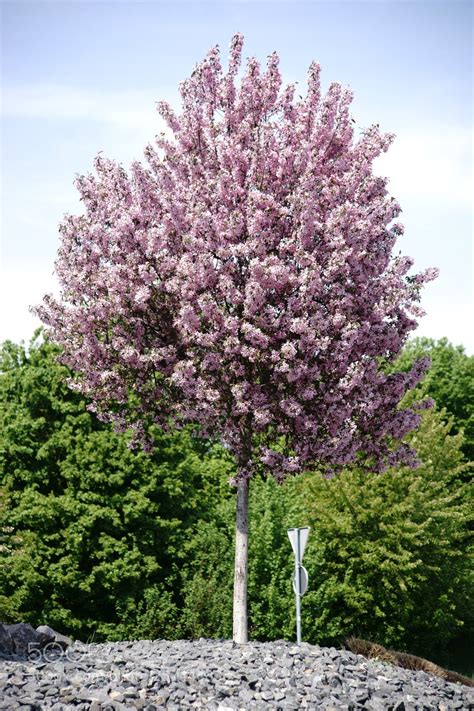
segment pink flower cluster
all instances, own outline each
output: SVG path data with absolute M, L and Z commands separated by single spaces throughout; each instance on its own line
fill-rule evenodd
M 279 479 L 315 464 L 330 471 L 358 459 L 377 469 L 414 458 L 406 446 L 394 444 L 418 423 L 417 407 L 399 409 L 401 396 L 421 379 L 427 364 L 420 361 L 410 373 L 386 375 L 379 364 L 396 357 L 417 320 L 421 287 L 436 276 L 435 269 L 409 278 L 410 259 L 390 256 L 402 226 L 392 221 L 401 213 L 398 203 L 387 194 L 386 181 L 372 174 L 372 162 L 393 140 L 373 125 L 356 140 L 350 113 L 351 92 L 335 83 L 321 96 L 318 64 L 310 65 L 306 97 L 295 99 L 293 85 L 282 89 L 278 55 L 271 54 L 264 70 L 252 57 L 237 82 L 243 39 L 239 33 L 232 40 L 228 70 L 222 70 L 218 48 L 214 48 L 181 86 L 182 111 L 179 116 L 163 101 L 157 107 L 172 131 L 173 139 L 162 136 L 145 150 L 147 164 L 133 163 L 129 174 L 116 162 L 97 156 L 94 173 L 76 179 L 86 214 L 64 217 L 56 271 L 63 288 L 59 301 L 47 296 L 38 310 L 52 338 L 64 348 L 63 360 L 78 374 L 74 385 L 93 400 L 95 411 L 124 428 L 133 423 L 138 438 L 143 437 L 145 418 L 166 428 L 191 422 L 199 424 L 204 435 L 219 438 L 236 456 L 240 477 L 251 476 L 258 465 Z

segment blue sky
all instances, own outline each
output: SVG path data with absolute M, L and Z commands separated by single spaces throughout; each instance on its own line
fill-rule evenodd
M 377 165 L 377 172 L 390 177 L 390 191 L 401 203 L 406 231 L 396 248 L 415 258 L 416 267 L 439 266 L 441 277 L 425 289 L 423 304 L 428 313 L 416 334 L 438 338 L 444 335 L 474 354 L 474 330 L 469 322 L 472 315 L 472 3 L 459 0 L 325 2 L 298 0 L 257 0 L 110 2 L 63 0 L 59 2 L 0 0 L 2 43 L 2 210 L 1 215 L 2 259 L 0 339 L 29 340 L 37 321 L 28 313 L 28 305 L 39 301 L 44 292 L 56 289 L 52 271 L 58 244 L 57 225 L 64 213 L 81 211 L 73 183 L 74 175 L 88 170 L 98 150 L 126 164 L 142 155 L 142 148 L 163 128 L 155 110 L 155 101 L 164 98 L 177 105 L 177 87 L 211 46 L 219 44 L 225 58 L 230 38 L 239 29 L 245 36 L 244 56 L 255 55 L 263 61 L 273 49 L 279 52 L 284 80 L 300 82 L 302 94 L 308 65 L 314 58 L 322 64 L 323 85 L 336 79 L 354 90 L 353 116 L 360 127 L 375 123 L 397 134 L 397 141 Z

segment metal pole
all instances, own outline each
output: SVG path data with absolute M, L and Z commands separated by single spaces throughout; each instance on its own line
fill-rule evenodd
M 297 638 L 297 644 L 301 644 L 301 612 L 300 603 L 301 599 L 300 572 L 300 531 L 298 528 L 297 533 L 297 554 L 295 558 L 295 565 L 296 599 L 296 616 Z

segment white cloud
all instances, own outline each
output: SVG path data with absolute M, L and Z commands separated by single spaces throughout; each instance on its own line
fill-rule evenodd
M 425 131 L 400 132 L 388 152 L 380 157 L 375 164 L 376 173 L 390 177 L 389 187 L 391 194 L 401 201 L 412 198 L 422 201 L 436 204 L 470 208 L 472 204 L 473 188 L 472 161 L 472 135 L 469 130 L 450 127 L 426 127 Z
M 444 305 L 439 304 L 434 308 L 428 311 L 427 315 L 420 320 L 420 324 L 413 336 L 425 336 L 431 338 L 438 339 L 445 337 L 455 345 L 463 345 L 469 355 L 474 355 L 474 331 L 471 326 L 473 318 L 474 309 L 472 303 L 451 303 Z
M 30 306 L 39 304 L 46 293 L 59 294 L 59 288 L 56 278 L 51 274 L 51 270 L 44 271 L 36 270 L 10 269 L 2 271 L 0 283 L 0 298 L 2 305 L 0 320 L 0 343 L 7 339 L 17 342 L 21 340 L 29 341 L 35 329 L 41 325 L 40 319 L 28 312 Z
M 103 123 L 122 129 L 142 131 L 152 136 L 165 130 L 165 124 L 155 110 L 156 101 L 161 99 L 176 100 L 177 96 L 175 92 L 171 97 L 156 96 L 156 90 L 101 91 L 54 84 L 33 84 L 18 86 L 4 86 L 2 92 L 2 112 L 4 116 L 66 121 L 72 120 L 89 121 Z

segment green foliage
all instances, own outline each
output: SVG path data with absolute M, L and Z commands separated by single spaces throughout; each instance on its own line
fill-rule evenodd
M 231 637 L 235 508 L 235 493 L 227 484 L 235 466 L 225 450 L 196 439 L 189 430 L 166 435 L 154 430 L 156 449 L 152 455 L 128 450 L 126 436 L 116 434 L 88 411 L 85 399 L 70 391 L 64 381 L 69 372 L 55 361 L 57 351 L 51 344 L 34 342 L 28 349 L 7 342 L 0 351 L 0 395 L 3 405 L 0 420 L 0 619 L 45 622 L 84 639 Z M 293 556 L 286 531 L 289 526 L 312 526 L 304 561 L 311 582 L 302 602 L 304 638 L 314 643 L 337 644 L 352 634 L 445 663 L 452 646 L 468 645 L 474 630 L 472 562 L 472 491 L 463 452 L 466 440 L 460 428 L 471 416 L 471 409 L 455 405 L 468 385 L 463 384 L 450 396 L 447 374 L 437 399 L 455 412 L 450 421 L 445 410 L 424 412 L 420 429 L 409 437 L 422 461 L 418 470 L 396 469 L 377 476 L 351 468 L 330 481 L 313 472 L 278 485 L 272 480 L 254 479 L 250 488 L 250 524 L 249 627 L 252 639 L 294 638 Z M 440 341 L 440 354 L 458 363 L 459 382 L 468 370 L 463 353 Z M 424 385 L 434 397 L 435 383 Z
M 286 531 L 288 527 L 309 525 L 311 530 L 304 561 L 311 582 L 302 603 L 304 639 L 314 643 L 339 644 L 352 634 L 441 661 L 445 660 L 449 642 L 472 634 L 474 605 L 470 529 L 472 510 L 469 486 L 463 480 L 468 467 L 461 454 L 462 435 L 449 435 L 450 426 L 437 411 L 426 411 L 419 431 L 410 437 L 423 463 L 417 470 L 405 469 L 391 470 L 382 475 L 370 474 L 354 468 L 328 481 L 316 473 L 290 480 L 279 488 L 273 481 L 253 481 L 250 488 L 250 525 L 249 626 L 253 639 L 294 638 L 294 596 L 291 585 L 293 558 Z M 197 526 L 188 546 L 189 557 L 182 570 L 186 593 L 181 619 L 187 620 L 182 630 L 188 636 L 228 636 L 232 595 L 232 560 L 230 552 L 233 529 L 233 501 L 217 508 L 214 520 Z
M 426 412 L 417 435 L 412 438 L 423 464 L 415 471 L 406 469 L 391 470 L 382 475 L 366 474 L 356 469 L 345 472 L 339 477 L 329 481 L 317 476 L 304 478 L 299 484 L 313 529 L 312 545 L 308 546 L 307 563 L 317 582 L 305 601 L 305 628 L 311 637 L 327 643 L 337 643 L 351 634 L 410 652 L 439 656 L 449 641 L 456 636 L 473 608 L 471 550 L 469 527 L 472 517 L 468 487 L 461 479 L 467 465 L 462 464 L 460 451 L 461 437 L 448 435 L 449 428 L 436 412 Z
M 288 481 L 285 486 L 278 486 L 273 479 L 253 482 L 250 510 L 250 566 L 249 585 L 250 631 L 253 637 L 260 640 L 290 638 L 294 636 L 295 620 L 294 613 L 294 595 L 291 583 L 294 567 L 290 544 L 287 534 L 287 529 L 294 525 L 294 516 L 291 509 L 291 491 L 294 481 Z
M 117 435 L 88 412 L 84 399 L 69 390 L 64 381 L 69 372 L 54 361 L 58 351 L 49 343 L 32 343 L 30 350 L 6 342 L 0 353 L 0 395 L 3 405 L 0 421 L 0 483 L 4 503 L 0 509 L 2 544 L 0 563 L 0 617 L 8 621 L 19 617 L 32 623 L 43 621 L 79 636 L 94 634 L 99 638 L 117 634 L 117 630 L 131 632 L 136 624 L 137 610 L 145 614 L 146 602 L 166 579 L 173 564 L 181 555 L 186 531 L 208 511 L 221 485 L 221 473 L 230 474 L 231 461 L 222 453 L 193 438 L 189 430 L 167 436 L 155 431 L 156 450 L 153 455 L 128 450 L 126 437 Z
M 209 637 L 232 638 L 232 601 L 233 579 L 233 558 L 234 552 L 232 519 L 234 502 L 230 499 L 212 521 L 203 521 L 199 523 L 186 547 L 187 558 L 179 577 L 183 595 L 183 605 L 179 621 L 180 636 L 187 638 Z
M 462 346 L 453 346 L 445 337 L 437 341 L 427 338 L 415 338 L 408 343 L 396 364 L 398 370 L 410 370 L 414 361 L 422 356 L 430 356 L 432 364 L 420 387 L 425 394 L 435 399 L 439 411 L 444 407 L 453 418 L 453 432 L 464 431 L 464 439 L 462 448 L 467 460 L 474 461 L 474 356 L 467 356 Z

